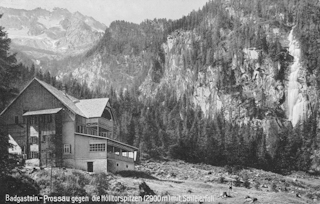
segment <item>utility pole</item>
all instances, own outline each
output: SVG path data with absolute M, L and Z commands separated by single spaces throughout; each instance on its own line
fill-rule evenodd
M 42 115 L 39 115 L 38 118 L 38 133 L 39 131 L 38 136 L 39 138 L 38 141 L 39 148 L 38 146 L 39 152 L 39 167 L 41 168 L 42 165 L 41 160 L 42 155 L 41 152 L 41 138 L 42 140 L 41 136 L 41 134 L 42 136 L 41 131 L 42 126 L 41 128 L 41 122 L 43 122 L 43 120 Z
M 53 166 L 51 161 L 51 169 L 50 182 L 50 195 L 52 192 L 52 168 Z
M 54 158 L 50 157 L 50 161 L 51 165 L 50 166 L 51 170 L 50 177 L 50 194 L 52 193 L 53 187 L 52 188 L 53 178 L 52 176 L 53 172 L 53 166 L 54 164 L 53 159 Z M 50 153 L 52 157 L 53 146 L 52 148 L 51 142 L 52 138 L 51 137 L 53 136 L 50 136 L 50 141 L 48 138 L 48 143 L 49 155 Z

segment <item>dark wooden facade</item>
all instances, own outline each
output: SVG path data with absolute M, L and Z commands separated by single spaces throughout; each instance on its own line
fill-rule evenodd
M 85 170 L 89 167 L 95 171 L 114 171 L 134 168 L 134 160 L 133 155 L 136 154 L 137 148 L 131 146 L 117 141 L 113 139 L 113 115 L 109 104 L 106 99 L 89 99 L 85 102 L 87 106 L 92 101 L 93 105 L 90 109 L 81 111 L 77 106 L 80 101 L 72 97 L 37 79 L 33 79 L 20 94 L 0 115 L 0 121 L 7 131 L 22 149 L 24 155 L 26 159 L 37 159 L 40 166 L 51 166 L 77 168 Z M 100 108 L 101 112 L 93 117 L 83 114 L 93 109 L 98 100 L 100 100 Z
M 38 81 L 34 80 L 13 102 L 3 113 L 1 116 L 3 122 L 8 132 L 18 144 L 21 148 L 27 159 L 38 158 L 40 159 L 40 165 L 46 165 L 50 166 L 53 162 L 56 165 L 55 157 L 61 153 L 56 152 L 53 141 L 60 142 L 55 137 L 62 132 L 62 126 L 56 125 L 56 121 L 62 121 L 57 119 L 63 117 L 59 114 L 39 115 L 28 116 L 24 117 L 23 114 L 29 111 L 33 111 L 45 109 L 65 108 L 63 104 L 39 83 Z

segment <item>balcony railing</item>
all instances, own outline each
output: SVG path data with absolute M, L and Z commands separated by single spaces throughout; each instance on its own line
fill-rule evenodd
M 98 126 L 104 129 L 111 131 L 113 130 L 113 121 L 103 118 L 89 118 L 91 119 L 87 119 L 86 122 L 87 127 L 96 127 Z
M 83 125 L 80 126 L 77 126 L 76 134 L 77 133 L 81 133 L 91 135 L 99 136 L 103 137 L 107 137 L 112 138 L 112 132 L 100 131 L 98 135 L 98 130 L 96 128 L 98 127 L 87 127 Z
M 78 128 L 77 129 L 76 132 L 85 134 L 94 135 L 98 135 L 97 133 L 97 129 L 89 128 L 85 126 L 81 125 L 80 125 L 76 127 Z

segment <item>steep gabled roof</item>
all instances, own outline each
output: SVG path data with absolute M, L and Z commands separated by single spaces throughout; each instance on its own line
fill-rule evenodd
M 8 109 L 19 97 L 32 83 L 36 81 L 37 82 L 41 85 L 47 90 L 54 96 L 71 111 L 81 116 L 85 117 L 85 115 L 79 110 L 75 104 L 76 100 L 77 101 L 79 100 L 75 98 L 70 96 L 71 95 L 66 94 L 62 91 L 61 91 L 46 83 L 36 78 L 32 79 L 27 85 L 12 102 L 2 111 L 0 115 L 4 114 Z
M 40 80 L 35 78 L 34 80 L 38 81 L 38 82 L 52 94 L 60 101 L 69 109 L 73 112 L 81 116 L 85 117 L 85 116 L 79 109 L 75 104 L 76 101 L 77 103 L 77 99 L 67 94 L 62 91 L 61 91 L 50 85 Z
M 59 90 L 52 86 L 36 78 L 34 78 L 20 93 L 2 112 L 0 115 L 2 115 L 17 99 L 34 81 L 36 81 L 48 91 L 71 111 L 76 114 L 86 118 L 101 117 L 102 114 L 104 110 L 107 105 L 109 100 L 108 98 L 88 99 L 80 100 L 63 92 L 63 91 Z
M 96 99 L 88 99 L 80 100 L 76 105 L 87 118 L 101 117 L 102 114 L 109 100 L 108 98 L 98 98 Z
M 30 86 L 30 85 L 33 81 L 33 80 L 29 82 L 25 87 L 14 100 L 10 102 L 8 106 L 6 107 L 5 108 L 0 114 L 0 116 L 5 113 L 10 106 L 18 99 L 21 94 L 22 93 L 23 93 L 25 89 L 28 89 L 26 88 Z M 0 122 L 2 122 L 1 120 Z

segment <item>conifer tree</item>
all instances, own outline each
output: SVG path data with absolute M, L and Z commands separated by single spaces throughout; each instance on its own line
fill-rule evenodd
M 4 108 L 13 97 L 17 94 L 18 90 L 14 87 L 13 86 L 16 80 L 18 79 L 20 70 L 16 60 L 15 55 L 10 53 L 10 44 L 11 40 L 7 35 L 6 30 L 5 32 L 4 27 L 0 26 L 0 110 L 4 109 Z M 3 17 L 1 13 L 0 18 Z
M 1 112 L 4 108 L 17 93 L 19 91 L 12 85 L 18 80 L 20 71 L 20 66 L 17 65 L 16 61 L 15 54 L 11 54 L 9 50 L 11 41 L 8 37 L 6 31 L 5 33 L 4 27 L 0 26 L 0 110 Z M 0 121 L 0 177 L 1 177 L 9 173 L 11 169 L 15 167 L 16 163 L 13 158 L 9 153 L 8 150 L 10 146 L 9 141 L 8 135 L 4 127 L 1 123 L 3 121 Z M 0 19 L 2 16 L 0 14 Z

